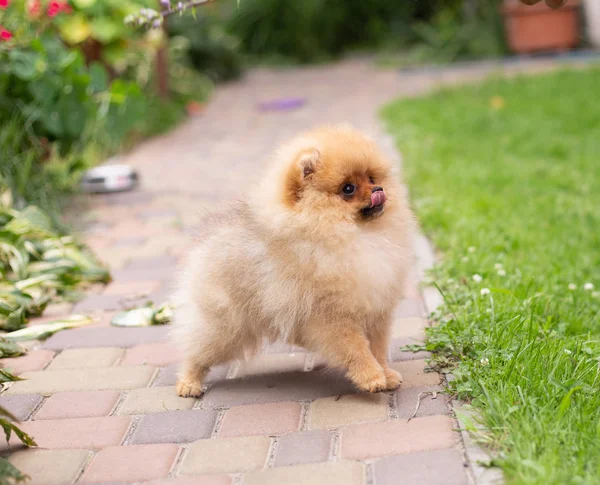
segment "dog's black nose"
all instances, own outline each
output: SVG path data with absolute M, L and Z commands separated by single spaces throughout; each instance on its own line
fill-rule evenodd
M 376 186 L 372 188 L 372 193 L 378 192 L 379 191 L 383 191 L 384 189 L 380 186 Z

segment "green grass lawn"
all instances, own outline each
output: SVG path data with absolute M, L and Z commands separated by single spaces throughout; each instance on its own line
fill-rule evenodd
M 596 68 L 509 80 L 494 79 L 477 86 L 444 90 L 420 99 L 400 100 L 385 108 L 383 115 L 405 158 L 404 172 L 410 188 L 414 207 L 426 233 L 440 251 L 440 263 L 430 276 L 445 294 L 446 304 L 435 316 L 441 324 L 429 332 L 427 346 L 435 352 L 435 364 L 441 369 L 452 370 L 456 378 L 449 386 L 461 399 L 468 400 L 480 412 L 486 433 L 483 439 L 496 452 L 508 484 L 600 484 L 600 69 Z

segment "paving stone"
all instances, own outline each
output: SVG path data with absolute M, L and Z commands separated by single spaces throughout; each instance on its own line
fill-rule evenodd
M 440 386 L 424 387 L 400 388 L 395 393 L 395 397 L 396 412 L 399 419 L 407 419 L 411 417 L 416 409 L 419 399 L 418 395 L 422 393 L 416 417 L 448 414 L 448 396 L 442 393 L 444 389 Z M 433 391 L 438 392 L 437 396 L 434 400 L 430 393 Z
M 26 372 L 44 369 L 54 356 L 54 351 L 40 349 L 42 350 L 33 350 L 28 352 L 24 355 L 18 357 L 10 358 L 0 359 L 0 364 L 3 368 L 10 369 L 15 375 L 20 375 Z
M 102 367 L 111 367 L 120 358 L 123 353 L 122 348 L 110 347 L 104 348 L 68 349 L 58 354 L 48 367 L 48 370 L 71 369 Z
M 79 474 L 81 470 L 91 455 L 91 451 L 74 449 L 66 450 L 58 450 L 29 449 L 16 452 L 10 456 L 9 461 L 18 469 L 32 478 L 28 483 L 32 485 L 61 485 L 72 483 Z
M 177 381 L 178 363 L 174 363 L 160 369 L 159 374 L 153 385 L 156 386 L 171 386 L 175 385 Z M 223 365 L 212 367 L 205 379 L 204 384 L 210 384 L 216 382 L 225 380 L 229 369 L 229 364 Z
M 127 282 L 123 281 L 115 281 L 108 284 L 103 293 L 105 295 L 116 295 L 126 299 L 138 295 L 148 295 L 158 290 L 162 286 L 162 281 L 158 280 L 151 281 L 131 281 Z
M 174 386 L 164 386 L 162 387 L 153 387 L 136 389 L 129 391 L 117 410 L 117 414 L 121 415 L 144 414 L 168 411 L 183 410 L 191 410 L 197 401 L 196 399 L 178 397 Z
M 125 271 L 130 270 L 144 270 L 148 268 L 165 270 L 172 271 L 177 268 L 177 261 L 174 257 L 166 255 L 162 255 L 160 256 L 144 258 L 138 258 L 131 261 L 124 269 Z
M 133 206 L 137 206 L 150 203 L 155 195 L 155 193 L 151 192 L 137 190 L 135 191 L 117 193 L 112 193 L 103 197 L 105 203 L 111 206 L 118 206 L 120 205 L 125 206 L 129 209 Z
M 392 339 L 407 338 L 412 338 L 419 339 L 424 337 L 424 331 L 427 326 L 427 322 L 424 318 L 416 317 L 409 317 L 405 318 L 398 318 L 393 321 L 392 330 Z
M 178 211 L 174 209 L 166 208 L 153 208 L 151 209 L 145 209 L 140 211 L 139 216 L 143 219 L 154 219 L 158 218 L 161 219 L 165 218 L 172 219 L 178 219 Z
M 284 466 L 299 465 L 311 463 L 326 462 L 329 458 L 331 447 L 331 432 L 324 430 L 314 430 L 288 434 L 280 437 L 277 447 L 277 451 L 274 466 Z
M 233 377 L 245 377 L 255 375 L 270 374 L 299 371 L 303 371 L 306 358 L 306 353 L 289 353 L 287 354 L 263 354 L 248 362 L 240 362 L 237 371 Z
M 225 412 L 219 431 L 219 437 L 226 437 L 252 435 L 277 435 L 297 431 L 299 426 L 302 410 L 302 406 L 296 402 L 287 402 L 283 403 L 277 403 L 261 404 L 241 406 L 231 408 Z
M 425 307 L 423 302 L 421 299 L 413 298 L 411 299 L 406 299 L 402 300 L 396 308 L 394 312 L 394 318 L 407 318 L 414 317 L 421 318 L 425 316 Z
M 390 343 L 389 354 L 389 359 L 391 362 L 411 360 L 422 360 L 430 358 L 431 354 L 426 351 L 421 351 L 413 352 L 404 350 L 405 347 L 409 345 L 422 345 L 424 339 L 406 338 L 402 338 L 400 339 L 395 339 Z
M 120 396 L 120 392 L 110 390 L 100 391 L 63 392 L 52 395 L 46 400 L 41 408 L 35 415 L 35 420 L 76 418 L 108 416 L 114 408 Z
M 198 476 L 178 477 L 178 478 L 154 480 L 149 482 L 144 482 L 144 485 L 230 485 L 234 482 L 231 477 L 227 475 L 204 475 Z
M 131 249 L 122 247 L 120 248 L 107 248 L 98 252 L 97 255 L 100 261 L 107 267 L 111 268 L 111 273 L 122 268 L 129 263 L 131 256 Z
M 77 448 L 96 449 L 119 444 L 122 440 L 130 424 L 130 418 L 119 416 L 117 417 L 95 417 L 72 419 L 29 421 L 22 423 L 23 430 L 33 436 L 39 447 L 44 448 Z
M 338 461 L 331 463 L 324 463 L 267 469 L 247 474 L 244 478 L 244 485 L 359 485 L 366 485 L 366 475 L 364 465 L 361 463 L 346 461 Z
M 151 480 L 167 477 L 174 463 L 180 448 L 174 444 L 151 444 L 134 446 L 108 447 L 98 452 L 89 465 L 80 482 L 85 483 L 91 483 L 115 481 L 132 482 Z
M 374 474 L 377 485 L 397 485 L 400 476 L 402 485 L 439 485 L 443 476 L 443 485 L 468 485 L 469 483 L 461 454 L 458 450 L 452 449 L 417 452 L 385 458 L 374 464 Z
M 32 412 L 41 402 L 43 398 L 40 394 L 23 394 L 21 395 L 4 395 L 0 396 L 0 406 L 4 408 L 14 415 L 19 421 L 24 421 L 30 416 Z
M 129 248 L 142 245 L 146 241 L 146 237 L 132 236 L 130 237 L 124 237 L 117 239 L 113 242 L 111 246 L 119 248 L 124 247 Z
M 412 419 L 409 423 L 405 420 L 388 421 L 377 423 L 364 424 L 346 428 L 342 430 L 341 441 L 341 457 L 358 460 L 411 452 L 449 448 L 455 446 L 455 438 L 452 430 L 453 422 L 449 416 L 432 416 Z
M 147 386 L 155 372 L 155 368 L 148 366 L 130 367 L 102 368 L 36 371 L 23 374 L 25 380 L 14 382 L 4 394 L 49 394 L 67 391 L 100 390 L 117 390 L 132 389 Z
M 215 382 L 204 395 L 203 406 L 220 408 L 246 404 L 256 404 L 272 402 L 313 400 L 318 398 L 356 392 L 354 386 L 342 376 L 332 371 L 325 372 L 301 372 L 258 376 L 241 379 L 230 380 Z
M 167 338 L 169 330 L 168 325 L 136 328 L 101 327 L 73 329 L 66 332 L 59 332 L 50 337 L 44 344 L 45 349 L 59 350 L 70 348 L 111 347 L 131 347 L 142 344 L 161 341 Z
M 387 420 L 389 415 L 390 408 L 389 404 L 390 400 L 390 395 L 383 393 L 376 394 L 365 394 L 345 395 L 318 399 L 310 405 L 308 417 L 308 429 L 323 429 L 334 428 L 346 425 Z
M 187 443 L 201 439 L 210 437 L 216 421 L 217 416 L 217 412 L 213 410 L 181 410 L 150 414 L 143 417 L 136 428 L 134 433 L 129 443 L 138 444 L 163 443 Z
M 164 281 L 169 279 L 177 268 L 177 266 L 173 266 L 173 268 L 155 267 L 132 267 L 127 265 L 123 267 L 112 271 L 111 276 L 113 277 L 113 281 L 118 282 L 128 282 L 152 280 L 157 280 Z
M 85 314 L 94 311 L 102 311 L 121 310 L 125 308 L 126 303 L 121 295 L 91 295 L 76 303 L 73 309 L 73 313 L 80 314 Z
M 133 365 L 146 365 L 165 366 L 177 362 L 181 359 L 181 353 L 172 342 L 155 342 L 157 343 L 144 344 L 133 347 L 127 350 L 125 357 L 120 365 L 126 366 Z
M 440 307 L 444 304 L 444 300 L 437 288 L 433 287 L 426 287 L 423 291 L 424 298 L 426 307 L 427 313 L 430 314 L 436 311 Z
M 216 473 L 240 473 L 262 468 L 265 464 L 270 447 L 270 441 L 269 437 L 247 436 L 249 437 L 224 438 L 201 440 L 192 444 L 184 458 L 180 470 L 180 475 L 198 475 Z
M 402 388 L 429 386 L 434 386 L 440 384 L 440 376 L 435 372 L 425 372 L 427 365 L 424 360 L 413 360 L 411 361 L 395 362 L 390 364 L 390 367 L 401 373 L 403 378 Z
M 68 316 L 72 314 L 73 304 L 66 302 L 61 303 L 53 303 L 48 305 L 44 310 L 44 318 L 52 319 L 56 319 Z

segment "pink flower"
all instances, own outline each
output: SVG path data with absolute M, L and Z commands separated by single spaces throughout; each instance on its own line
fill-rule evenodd
M 40 14 L 41 8 L 41 1 L 39 0 L 33 0 L 29 5 L 28 9 L 30 16 L 36 17 Z
M 57 15 L 60 11 L 61 10 L 59 2 L 53 1 L 48 5 L 47 13 L 49 17 L 53 17 Z
M 72 9 L 68 2 L 63 2 L 51 1 L 48 7 L 47 13 L 49 17 L 53 17 L 62 12 L 67 13 L 71 13 Z
M 6 9 L 9 5 L 9 0 L 0 0 L 0 9 Z
M 2 27 L 0 25 L 0 41 L 7 41 L 11 39 L 12 37 L 12 33 L 6 30 Z

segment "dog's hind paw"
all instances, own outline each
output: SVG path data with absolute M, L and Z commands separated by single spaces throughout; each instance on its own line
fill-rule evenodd
M 182 397 L 200 397 L 203 392 L 201 382 L 194 380 L 180 379 L 176 385 L 176 390 L 178 395 Z

